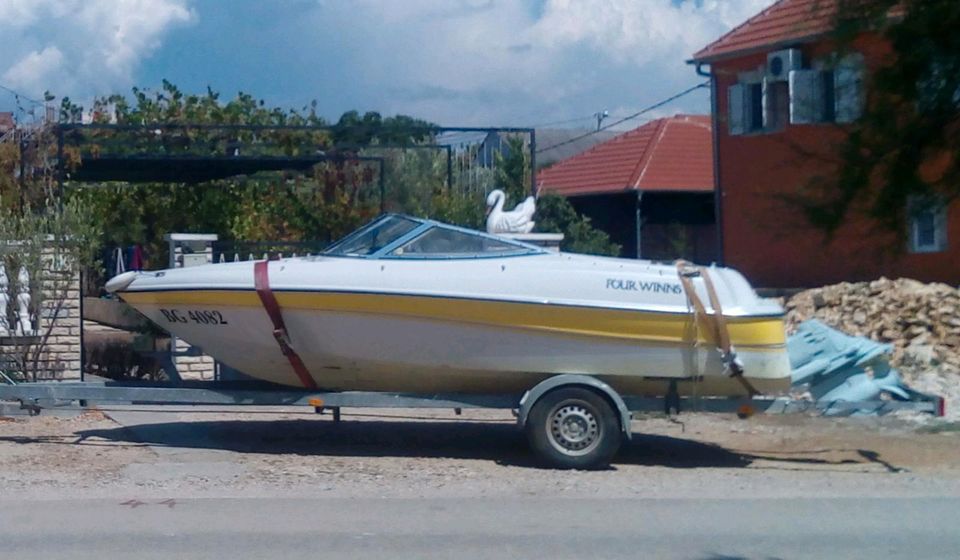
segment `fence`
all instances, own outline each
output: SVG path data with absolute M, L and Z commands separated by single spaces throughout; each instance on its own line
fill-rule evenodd
M 329 243 L 325 241 L 293 242 L 278 241 L 219 241 L 214 243 L 213 250 L 213 262 L 217 263 L 259 260 L 268 260 L 315 255 L 322 251 Z

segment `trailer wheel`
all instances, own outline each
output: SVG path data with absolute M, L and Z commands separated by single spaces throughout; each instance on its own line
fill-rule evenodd
M 567 469 L 580 469 L 601 468 L 607 466 L 618 450 L 622 440 L 620 425 L 616 413 L 607 400 L 595 392 L 585 388 L 567 387 L 553 390 L 545 394 L 533 405 L 525 427 L 530 446 L 543 461 L 553 467 Z

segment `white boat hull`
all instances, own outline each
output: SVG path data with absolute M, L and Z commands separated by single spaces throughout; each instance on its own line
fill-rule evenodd
M 730 378 L 720 359 L 712 315 L 720 314 L 750 381 L 759 391 L 772 392 L 787 388 L 791 379 L 780 305 L 758 297 L 741 274 L 722 268 L 680 273 L 677 267 L 650 262 L 548 252 L 515 242 L 428 221 L 387 215 L 348 237 L 324 255 L 262 263 L 242 262 L 117 276 L 106 287 L 165 329 L 224 363 L 255 378 L 290 386 L 399 392 L 520 392 L 549 375 L 572 373 L 598 376 L 623 393 L 662 395 L 669 380 L 698 380 L 681 384 L 681 390 L 712 395 L 740 395 L 745 391 L 738 381 Z M 292 347 L 310 372 L 296 374 L 273 335 L 275 327 L 257 290 L 271 302 L 275 299 Z
M 734 380 L 718 375 L 724 370 L 716 350 L 690 342 L 650 341 L 554 332 L 532 329 L 366 313 L 285 309 L 283 314 L 293 347 L 306 365 L 317 385 L 323 389 L 407 392 L 458 392 L 499 393 L 523 391 L 549 375 L 573 373 L 596 375 L 624 393 L 662 395 L 667 378 L 703 378 L 700 382 L 680 384 L 684 391 L 715 395 L 742 395 L 743 387 Z M 229 366 L 256 378 L 284 385 L 303 386 L 272 336 L 273 326 L 262 307 L 225 306 L 212 299 L 208 304 L 134 304 L 149 318 Z M 738 352 L 752 381 L 761 391 L 772 392 L 788 388 L 786 353 L 775 349 L 743 349 Z M 222 324 L 193 322 L 191 314 L 216 312 Z M 187 318 L 187 322 L 169 321 L 170 317 Z

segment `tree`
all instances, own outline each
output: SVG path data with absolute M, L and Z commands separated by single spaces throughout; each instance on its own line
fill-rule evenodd
M 820 184 L 804 202 L 806 213 L 812 223 L 832 234 L 852 211 L 863 211 L 887 230 L 902 232 L 909 201 L 952 201 L 960 194 L 960 32 L 960 3 L 955 0 L 842 0 L 838 8 L 834 35 L 841 49 L 848 48 L 863 33 L 879 33 L 890 45 L 893 54 L 869 77 L 864 112 L 840 148 L 841 165 L 835 177 Z
M 100 233 L 96 220 L 84 205 L 75 201 L 62 206 L 52 203 L 40 208 L 28 208 L 23 211 L 11 208 L 0 208 L 0 290 L 1 310 L 0 323 L 7 336 L 7 341 L 0 346 L 0 371 L 10 377 L 33 381 L 53 373 L 45 357 L 52 335 L 59 326 L 69 298 L 78 296 L 80 270 L 95 267 L 99 254 Z
M 377 112 L 367 112 L 362 116 L 356 111 L 348 111 L 342 115 L 338 121 L 332 128 L 332 134 L 335 145 L 349 149 L 377 145 L 401 146 L 414 144 L 428 140 L 433 136 L 436 126 L 425 121 L 404 115 L 389 117 L 385 119 Z
M 518 203 L 526 198 L 529 194 L 530 176 L 530 159 L 523 137 L 517 136 L 508 136 L 506 140 L 507 151 L 506 155 L 499 152 L 495 152 L 496 174 L 496 185 L 506 193 L 508 202 Z
M 619 255 L 621 247 L 617 244 L 612 242 L 607 234 L 593 227 L 587 217 L 578 214 L 566 198 L 555 194 L 545 194 L 540 196 L 537 202 L 536 223 L 537 231 L 548 232 L 559 232 L 564 234 L 564 239 L 561 246 L 562 250 L 575 253 L 591 254 L 615 256 Z
M 65 317 L 68 300 L 79 298 L 79 275 L 82 270 L 96 270 L 99 253 L 100 231 L 89 207 L 77 201 L 65 203 L 57 198 L 57 144 L 51 125 L 18 131 L 18 142 L 0 144 L 0 336 L 0 370 L 7 376 L 31 380 L 56 375 L 58 366 L 49 361 L 50 338 L 75 317 Z M 67 161 L 72 161 L 72 155 L 66 154 Z
M 328 242 L 355 228 L 379 212 L 378 168 L 374 162 L 358 162 L 356 157 L 372 146 L 412 145 L 432 139 L 435 125 L 403 115 L 383 118 L 379 113 L 348 111 L 332 126 L 316 114 L 316 102 L 299 110 L 273 108 L 245 93 L 223 101 L 219 93 L 209 89 L 202 95 L 185 94 L 167 80 L 158 91 L 134 88 L 130 99 L 119 94 L 97 98 L 87 114 L 95 122 L 115 122 L 119 124 L 161 124 L 163 128 L 131 131 L 99 130 L 73 131 L 67 138 L 67 148 L 76 150 L 78 160 L 106 155 L 149 154 L 171 156 L 202 157 L 232 155 L 275 157 L 318 157 L 327 159 L 304 173 L 265 173 L 195 184 L 173 183 L 120 183 L 86 184 L 67 189 L 70 197 L 82 200 L 104 218 L 107 246 L 144 245 L 152 267 L 165 261 L 164 232 L 216 232 L 226 239 Z M 309 126 L 315 128 L 294 130 L 265 128 L 260 130 L 201 128 L 188 125 L 212 125 Z M 61 119 L 73 123 L 86 113 L 66 98 L 62 102 Z
M 419 149 L 383 150 L 375 146 L 362 152 L 386 158 L 388 209 L 394 209 L 409 214 L 471 228 L 481 228 L 484 220 L 485 189 L 472 190 L 447 184 L 447 161 L 445 152 L 435 149 Z

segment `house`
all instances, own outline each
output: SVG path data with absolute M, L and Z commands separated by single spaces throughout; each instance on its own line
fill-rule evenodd
M 780 0 L 694 54 L 691 61 L 701 75 L 709 75 L 711 82 L 718 213 L 717 232 L 721 262 L 742 271 L 755 285 L 774 288 L 793 288 L 872 279 L 883 275 L 960 284 L 960 204 L 908 204 L 904 235 L 882 230 L 864 216 L 851 215 L 831 239 L 807 221 L 796 200 L 810 184 L 837 176 L 838 149 L 862 112 L 871 72 L 891 56 L 891 49 L 879 33 L 867 32 L 855 37 L 849 48 L 840 49 L 831 37 L 839 0 Z
M 661 260 L 687 259 L 702 263 L 715 261 L 714 185 L 710 117 L 701 115 L 678 115 L 654 120 L 541 171 L 537 175 L 538 192 L 554 193 L 567 197 L 579 212 L 591 218 L 593 225 L 609 234 L 613 241 L 621 245 L 623 256 Z
M 14 118 L 12 112 L 0 112 L 0 136 L 4 135 L 8 132 L 14 130 L 16 126 Z

